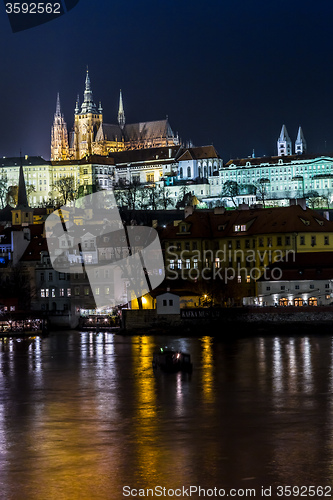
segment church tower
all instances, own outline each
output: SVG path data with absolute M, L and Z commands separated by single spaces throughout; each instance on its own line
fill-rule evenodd
M 305 140 L 301 126 L 299 126 L 297 138 L 295 142 L 295 154 L 299 154 L 301 155 L 306 153 L 307 149 L 306 141 Z
M 17 203 L 16 207 L 12 211 L 12 224 L 25 226 L 33 223 L 33 209 L 29 206 L 23 169 L 22 162 L 21 163 L 19 173 L 18 194 Z
M 277 142 L 278 157 L 279 156 L 292 155 L 292 144 L 290 139 L 285 125 L 283 125 L 281 131 L 280 136 Z
M 51 160 L 63 160 L 68 159 L 69 151 L 68 137 L 67 126 L 63 116 L 61 112 L 60 103 L 59 92 L 57 95 L 56 111 L 54 115 L 54 119 L 51 134 Z
M 125 117 L 123 104 L 122 95 L 122 91 L 120 90 L 119 106 L 118 117 L 118 122 L 119 126 L 123 131 L 125 124 Z
M 74 153 L 75 159 L 80 159 L 85 156 L 93 154 L 93 145 L 97 131 L 103 120 L 101 103 L 97 109 L 97 107 L 93 100 L 93 94 L 92 92 L 88 69 L 87 68 L 84 95 L 80 111 L 78 99 L 76 104 L 75 111 L 74 138 Z

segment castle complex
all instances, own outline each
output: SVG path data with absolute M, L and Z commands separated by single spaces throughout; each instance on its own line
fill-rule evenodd
M 110 153 L 128 150 L 159 147 L 180 145 L 179 138 L 172 131 L 167 119 L 157 121 L 143 122 L 132 124 L 126 124 L 122 95 L 120 90 L 118 118 L 118 124 L 103 123 L 103 110 L 100 102 L 98 107 L 94 102 L 88 70 L 87 71 L 82 105 L 77 97 L 74 115 L 74 129 L 68 134 L 66 123 L 60 109 L 60 100 L 58 95 L 52 130 L 51 151 L 51 161 L 68 160 L 78 160 L 86 156 L 97 155 L 105 156 Z

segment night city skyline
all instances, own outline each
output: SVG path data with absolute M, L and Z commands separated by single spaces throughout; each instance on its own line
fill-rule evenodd
M 256 156 L 276 154 L 276 143 L 283 123 L 287 127 L 291 140 L 295 141 L 299 124 L 303 130 L 310 154 L 329 154 L 333 149 L 333 129 L 330 118 L 333 109 L 332 72 L 329 57 L 332 47 L 329 27 L 333 6 L 325 2 L 280 2 L 274 5 L 259 1 L 250 4 L 244 1 L 227 4 L 211 0 L 203 4 L 197 1 L 180 3 L 172 0 L 162 6 L 152 1 L 94 5 L 86 0 L 81 0 L 73 10 L 52 22 L 18 33 L 12 33 L 3 6 L 0 17 L 2 52 L 2 75 L 0 90 L 2 98 L 1 156 L 17 156 L 21 150 L 23 154 L 40 155 L 46 159 L 50 158 L 50 135 L 58 91 L 68 130 L 72 129 L 77 93 L 82 98 L 86 68 L 88 64 L 95 103 L 102 102 L 104 121 L 116 124 L 120 87 L 123 95 L 127 123 L 169 118 L 171 126 L 183 141 L 192 141 L 196 146 L 213 144 L 225 162 L 234 157 L 247 157 L 255 151 Z

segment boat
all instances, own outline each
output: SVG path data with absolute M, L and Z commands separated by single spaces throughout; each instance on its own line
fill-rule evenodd
M 177 371 L 191 372 L 193 367 L 191 360 L 190 355 L 186 353 L 165 348 L 159 348 L 161 349 L 153 354 L 153 358 L 152 365 L 154 369 L 160 368 L 162 371 L 169 372 L 179 372 Z

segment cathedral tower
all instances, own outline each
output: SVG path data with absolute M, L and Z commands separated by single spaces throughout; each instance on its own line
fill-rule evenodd
M 97 131 L 103 120 L 101 104 L 98 108 L 94 102 L 89 75 L 87 68 L 83 101 L 80 109 L 78 100 L 77 100 L 75 111 L 74 140 L 74 153 L 75 159 L 79 159 L 87 155 L 91 155 L 93 152 L 93 145 Z
M 292 155 L 292 144 L 290 139 L 285 125 L 283 125 L 281 131 L 280 136 L 277 142 L 278 157 L 279 156 Z
M 306 143 L 301 126 L 299 126 L 297 138 L 295 142 L 295 154 L 305 154 L 307 150 L 307 146 Z
M 54 115 L 54 119 L 51 134 L 51 160 L 64 160 L 68 158 L 69 152 L 67 125 L 61 112 L 60 103 L 59 92 L 57 96 L 56 111 Z

